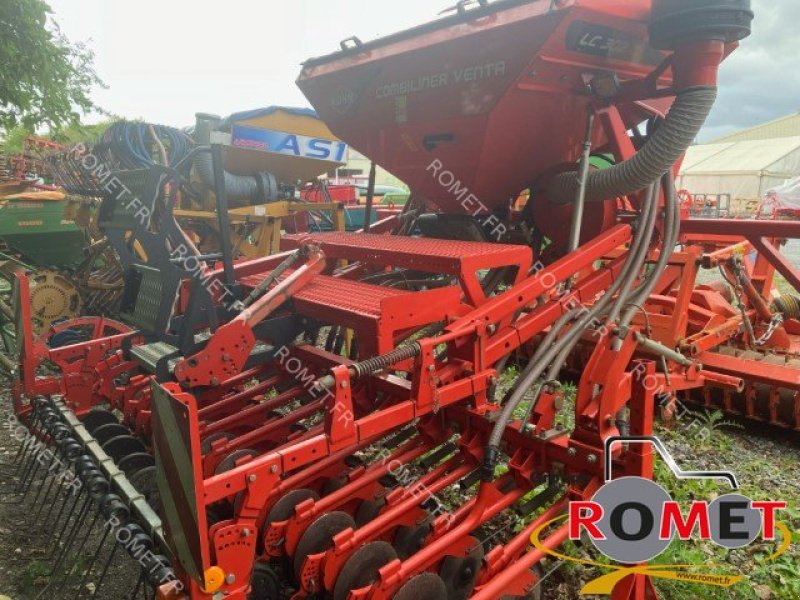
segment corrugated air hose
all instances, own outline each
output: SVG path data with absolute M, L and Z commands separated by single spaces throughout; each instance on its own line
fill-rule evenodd
M 666 118 L 641 149 L 631 158 L 608 169 L 593 171 L 588 175 L 586 202 L 600 202 L 640 191 L 661 178 L 681 157 L 694 141 L 708 117 L 717 97 L 717 87 L 695 87 L 680 92 Z M 566 172 L 555 177 L 548 188 L 548 199 L 557 204 L 568 204 L 575 201 L 578 185 L 578 172 Z

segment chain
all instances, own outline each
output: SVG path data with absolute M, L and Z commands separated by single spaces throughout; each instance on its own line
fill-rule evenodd
M 784 321 L 784 316 L 781 314 L 775 314 L 772 319 L 769 326 L 766 331 L 761 337 L 756 340 L 756 346 L 764 346 L 771 338 L 778 329 L 783 325 Z

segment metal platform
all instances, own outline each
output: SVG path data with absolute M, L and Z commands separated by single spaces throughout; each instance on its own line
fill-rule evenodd
M 430 324 L 455 316 L 461 300 L 461 290 L 455 286 L 427 291 L 411 292 L 327 276 L 319 276 L 292 297 L 297 313 L 327 324 L 338 324 L 357 331 L 360 347 L 382 354 L 395 348 L 395 338 L 405 330 Z M 241 279 L 242 286 L 253 288 L 262 281 L 264 275 L 254 275 Z
M 444 274 L 458 277 L 469 302 L 477 306 L 486 300 L 477 275 L 481 271 L 502 267 L 517 267 L 516 282 L 527 275 L 532 265 L 532 253 L 529 247 L 521 246 L 397 236 L 349 233 L 317 233 L 319 234 L 285 236 L 282 243 L 282 250 L 292 250 L 298 248 L 303 241 L 311 241 L 319 245 L 329 260 L 358 261 L 367 264 L 409 269 L 426 273 Z

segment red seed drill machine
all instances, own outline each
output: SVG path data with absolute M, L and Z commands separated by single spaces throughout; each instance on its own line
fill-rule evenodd
M 656 412 L 674 413 L 687 401 L 798 429 L 800 300 L 773 292 L 776 271 L 798 288 L 800 277 L 779 251 L 781 240 L 800 236 L 795 222 L 681 220 L 673 175 L 715 104 L 720 63 L 751 30 L 750 0 L 483 0 L 459 3 L 450 17 L 373 42 L 344 41 L 340 52 L 305 63 L 298 84 L 334 134 L 409 184 L 414 196 L 401 215 L 375 225 L 371 233 L 289 235 L 282 255 L 244 261 L 198 254 L 171 215 L 175 196 L 186 183 L 181 165 L 142 173 L 138 203 L 111 192 L 103 199 L 101 226 L 128 269 L 122 319 L 63 323 L 38 340 L 29 330 L 24 273 L 16 288 L 21 345 L 15 409 L 34 435 L 19 450 L 20 493 L 47 507 L 43 523 L 61 532 L 56 541 L 47 598 L 85 594 L 63 575 L 93 525 L 106 533 L 83 572 L 101 598 L 115 549 L 139 561 L 130 597 L 199 600 L 276 600 L 285 596 L 342 600 L 481 600 L 541 597 L 545 553 L 531 547 L 531 534 L 574 500 L 587 499 L 603 484 L 604 440 L 614 435 L 651 435 Z M 652 456 L 642 447 L 616 445 L 614 475 L 652 476 Z M 615 599 L 656 598 L 655 586 L 643 574 L 620 583 Z M 81 486 L 65 485 L 35 457 L 42 440 Z M 219 219 L 227 215 L 224 173 L 218 146 L 210 146 L 216 176 Z M 89 341 L 68 345 L 52 343 L 59 332 L 91 327 Z M 567 525 L 545 531 L 544 547 L 557 548 L 567 539 Z M 560 384 L 570 378 L 578 384 L 574 404 L 565 401 Z M 701 285 L 697 273 L 714 268 L 722 272 Z M 528 200 L 522 211 L 514 201 L 525 189 Z

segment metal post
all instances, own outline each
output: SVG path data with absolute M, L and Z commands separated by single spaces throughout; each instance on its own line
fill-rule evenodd
M 372 161 L 369 176 L 367 196 L 365 210 L 364 233 L 369 233 L 371 228 L 371 221 L 374 199 L 376 179 L 376 163 Z
M 568 252 L 572 253 L 579 247 L 585 206 L 586 190 L 590 164 L 592 145 L 592 138 L 595 115 L 591 107 L 588 116 L 586 133 L 579 173 L 579 184 L 574 205 L 568 248 Z
M 232 248 L 230 234 L 230 223 L 228 211 L 229 210 L 225 182 L 225 176 L 222 147 L 218 144 L 212 144 L 211 148 L 215 188 L 218 222 L 223 264 L 226 284 L 231 289 L 235 283 L 235 276 L 233 266 Z

